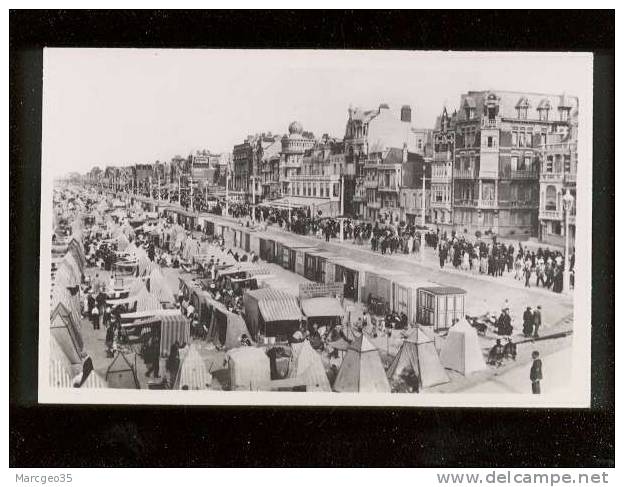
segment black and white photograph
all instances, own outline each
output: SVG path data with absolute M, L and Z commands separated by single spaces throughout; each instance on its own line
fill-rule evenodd
M 39 401 L 115 403 L 373 405 L 588 406 L 589 397 L 590 310 L 592 54 L 578 53 L 507 53 L 108 49 L 50 49 L 44 51 L 41 250 Z

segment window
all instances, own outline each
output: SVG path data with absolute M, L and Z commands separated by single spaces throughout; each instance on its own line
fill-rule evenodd
M 542 121 L 548 121 L 549 117 L 549 108 L 540 108 L 539 111 L 539 120 Z
M 570 173 L 571 171 L 571 158 L 570 154 L 565 154 L 564 157 L 564 172 L 566 173 Z
M 528 112 L 528 108 L 526 107 L 520 107 L 518 108 L 517 109 L 517 115 L 518 119 L 526 120 L 527 118 Z
M 567 121 L 569 117 L 569 108 L 560 108 L 560 121 Z
M 518 145 L 518 133 L 517 131 L 513 131 L 512 134 L 512 141 L 511 143 L 513 147 L 517 147 Z
M 489 136 L 487 138 L 487 147 L 489 148 L 493 147 L 493 137 Z
M 419 139 L 418 142 L 418 149 L 421 150 L 422 150 L 422 139 Z
M 553 211 L 557 209 L 557 192 L 555 187 L 551 185 L 546 188 L 545 210 Z
M 518 157 L 516 156 L 512 156 L 511 159 L 511 169 L 512 171 L 516 171 L 518 167 Z
M 524 131 L 519 133 L 519 142 L 518 146 L 521 147 L 525 147 L 526 141 L 526 136 Z
M 524 170 L 527 171 L 531 171 L 532 169 L 532 158 L 529 156 L 525 156 L 524 159 Z
M 465 171 L 469 171 L 471 167 L 470 165 L 473 158 L 464 157 L 463 160 L 463 168 Z
M 553 172 L 553 157 L 552 155 L 548 155 L 546 160 L 545 171 L 551 173 Z

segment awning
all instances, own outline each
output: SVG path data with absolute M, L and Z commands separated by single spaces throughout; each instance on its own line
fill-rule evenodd
M 319 208 L 330 203 L 330 200 L 322 198 L 289 196 L 263 203 L 262 205 L 285 209 L 290 208 L 313 207 Z
M 318 297 L 302 300 L 301 302 L 301 306 L 303 313 L 306 317 L 325 317 L 344 316 L 344 310 L 337 299 L 329 297 Z
M 268 288 L 266 288 L 261 291 L 272 291 L 263 293 L 258 302 L 258 308 L 263 318 L 265 323 L 280 321 L 297 321 L 303 319 L 295 297 L 282 291 Z

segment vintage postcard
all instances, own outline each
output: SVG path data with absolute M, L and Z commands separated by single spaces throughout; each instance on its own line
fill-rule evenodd
M 592 129 L 592 55 L 580 53 L 430 52 L 388 51 L 75 49 L 44 50 L 40 308 L 39 401 L 45 403 L 303 405 L 374 406 L 588 407 L 590 401 Z

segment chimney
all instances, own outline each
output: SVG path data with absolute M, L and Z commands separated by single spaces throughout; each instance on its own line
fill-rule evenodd
M 411 107 L 408 105 L 403 105 L 401 109 L 401 121 L 411 123 Z

